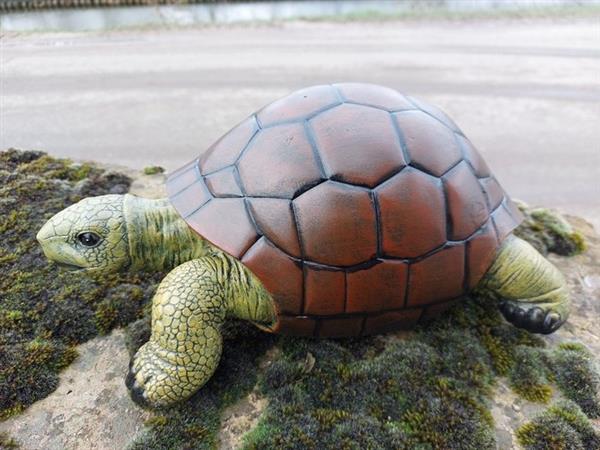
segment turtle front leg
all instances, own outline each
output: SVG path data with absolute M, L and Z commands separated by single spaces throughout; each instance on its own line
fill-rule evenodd
M 247 319 L 268 330 L 277 323 L 276 313 L 272 299 L 256 278 L 238 261 L 225 255 L 220 254 L 186 262 L 170 272 L 160 284 L 153 300 L 152 311 L 152 331 L 150 340 L 139 349 L 132 359 L 126 380 L 126 384 L 134 401 L 142 406 L 153 407 L 166 406 L 188 398 L 208 381 L 218 366 L 222 349 L 222 339 L 220 328 L 228 316 Z
M 500 310 L 506 319 L 518 328 L 522 328 L 534 333 L 549 334 L 557 330 L 568 318 L 570 298 L 566 281 L 557 268 L 525 241 L 511 234 L 503 243 L 492 265 L 478 286 L 477 290 L 499 299 Z

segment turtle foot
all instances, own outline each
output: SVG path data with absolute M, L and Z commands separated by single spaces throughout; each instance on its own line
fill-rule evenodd
M 532 333 L 545 334 L 551 334 L 561 327 L 565 320 L 559 313 L 550 309 L 546 310 L 539 306 L 522 307 L 527 304 L 520 304 L 516 302 L 509 301 L 505 301 L 500 304 L 500 310 L 507 321 L 519 328 L 524 329 Z
M 140 406 L 146 408 L 156 408 L 168 406 L 191 396 L 198 388 L 191 383 L 197 377 L 196 372 L 183 365 L 172 362 L 175 358 L 168 354 L 154 342 L 150 341 L 143 345 L 131 360 L 125 382 L 133 401 Z

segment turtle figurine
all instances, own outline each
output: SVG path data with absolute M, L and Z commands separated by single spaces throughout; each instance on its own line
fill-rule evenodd
M 271 103 L 233 128 L 200 156 L 168 176 L 168 199 L 146 199 L 127 194 L 86 198 L 53 216 L 36 235 L 48 258 L 68 268 L 85 271 L 112 271 L 125 270 L 170 271 L 160 284 L 152 301 L 152 335 L 133 357 L 126 383 L 134 400 L 143 406 L 160 407 L 187 399 L 205 384 L 217 367 L 222 349 L 221 325 L 229 318 L 248 320 L 264 331 L 310 337 L 353 337 L 410 328 L 443 312 L 463 295 L 476 288 L 497 303 L 506 320 L 533 333 L 553 333 L 568 317 L 569 294 L 565 280 L 556 268 L 527 243 L 511 233 L 523 217 L 501 187 L 478 152 L 452 120 L 438 108 L 385 87 L 370 84 L 346 83 L 305 88 Z

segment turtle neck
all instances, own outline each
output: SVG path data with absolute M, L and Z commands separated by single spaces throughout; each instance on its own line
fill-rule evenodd
M 168 199 L 147 199 L 125 194 L 123 207 L 127 230 L 132 269 L 151 271 L 169 271 L 184 262 L 204 256 L 210 252 L 212 246 L 193 231 L 171 205 Z

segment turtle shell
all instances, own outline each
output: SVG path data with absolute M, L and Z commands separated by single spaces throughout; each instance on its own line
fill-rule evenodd
M 272 294 L 279 309 L 279 333 L 315 336 L 356 336 L 410 327 L 443 311 L 477 284 L 492 263 L 498 246 L 523 218 L 499 184 L 478 152 L 452 120 L 438 108 L 378 85 L 352 83 L 309 87 L 271 103 L 233 128 L 198 158 L 171 174 L 166 184 L 171 202 L 193 230 L 221 249 L 242 261 L 263 283 Z

